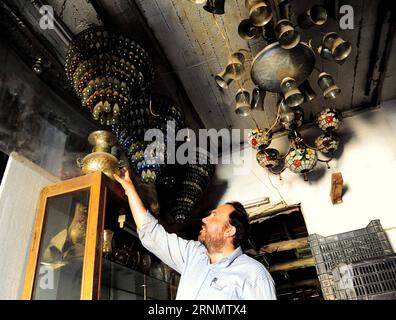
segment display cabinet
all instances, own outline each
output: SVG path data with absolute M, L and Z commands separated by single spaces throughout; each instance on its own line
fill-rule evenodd
M 131 215 L 126 197 L 120 185 L 101 173 L 98 172 L 64 181 L 45 187 L 41 192 L 26 273 L 22 299 L 44 300 L 66 300 L 127 299 L 174 299 L 177 285 L 177 274 L 165 266 L 141 246 L 133 224 L 126 224 L 125 218 Z

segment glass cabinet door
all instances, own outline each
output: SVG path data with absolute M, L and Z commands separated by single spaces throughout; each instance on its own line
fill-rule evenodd
M 33 289 L 32 299 L 37 300 L 80 300 L 82 281 L 82 276 L 86 234 L 90 193 L 90 189 L 85 190 L 47 198 L 44 222 L 41 237 L 39 253 Z
M 171 293 L 172 289 L 172 285 L 160 279 L 158 279 L 109 260 L 103 259 L 102 269 L 101 300 L 168 300 L 176 298 Z

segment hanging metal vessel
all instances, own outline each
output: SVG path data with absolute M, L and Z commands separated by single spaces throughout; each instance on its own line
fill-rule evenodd
M 228 60 L 228 64 L 224 70 L 219 74 L 215 76 L 215 80 L 218 85 L 223 89 L 227 89 L 231 82 L 235 80 L 241 79 L 245 69 L 244 68 L 245 57 L 243 53 L 238 51 L 231 54 Z
M 278 106 L 280 117 L 280 123 L 287 129 L 289 129 L 291 125 L 295 122 L 295 115 L 292 109 L 287 105 L 283 99 L 279 102 Z
M 332 77 L 328 73 L 322 72 L 319 76 L 318 80 L 318 84 L 322 90 L 323 91 L 323 95 L 326 100 L 329 99 L 334 99 L 341 93 L 341 89 L 336 85 Z
M 270 6 L 268 6 L 264 0 L 245 0 L 245 5 L 249 13 L 249 17 L 251 22 L 253 25 L 261 27 L 266 25 L 272 18 L 272 11 Z
M 250 96 L 249 92 L 243 89 L 239 89 L 237 93 L 235 98 L 236 102 L 236 107 L 235 111 L 237 115 L 247 117 L 250 113 L 251 109 L 250 100 Z
M 245 40 L 251 40 L 259 37 L 263 32 L 263 28 L 253 25 L 250 19 L 244 19 L 246 20 L 242 20 L 238 27 L 238 33 L 241 38 Z
M 262 51 L 257 54 L 252 63 L 251 73 L 251 77 L 254 83 L 264 90 L 272 92 L 281 92 L 281 81 L 287 77 L 293 78 L 298 86 L 309 77 L 313 70 L 315 65 L 315 55 L 312 49 L 306 44 L 301 42 L 295 47 L 289 50 L 283 48 L 276 42 L 265 47 Z
M 306 29 L 307 29 L 313 26 L 320 26 L 326 23 L 328 15 L 324 7 L 316 5 L 316 6 L 311 7 L 309 10 L 302 14 L 298 16 L 298 23 L 301 28 Z
M 286 19 L 281 19 L 283 20 L 279 20 L 275 27 L 275 33 L 280 45 L 285 49 L 291 49 L 297 46 L 300 41 L 301 38 L 299 33 L 294 27 L 291 21 L 290 21 Z
M 306 80 L 298 87 L 304 97 L 304 102 L 310 102 L 316 98 L 316 94 L 314 90 L 312 88 L 310 84 L 309 80 Z
M 266 95 L 266 91 L 263 90 L 258 87 L 255 87 L 252 92 L 251 108 L 254 109 L 259 109 L 264 110 L 264 102 Z
M 221 15 L 225 13 L 225 0 L 207 0 L 207 1 L 203 8 L 207 11 L 213 14 Z
M 330 50 L 332 55 L 335 60 L 345 60 L 350 54 L 352 50 L 352 47 L 350 43 L 341 38 L 338 34 L 334 32 L 331 32 L 324 35 L 322 42 L 323 47 L 328 49 Z
M 334 58 L 330 49 L 326 48 L 322 46 L 319 46 L 318 50 L 318 54 L 323 58 L 327 60 L 329 60 L 335 62 L 340 65 L 343 65 L 347 59 L 347 58 L 342 59 L 344 60 L 338 60 L 334 59 Z
M 296 83 L 294 79 L 289 77 L 284 78 L 281 83 L 281 88 L 284 95 L 284 100 L 286 104 L 290 107 L 296 107 L 303 103 L 304 102 L 304 98 L 301 92 L 298 88 Z

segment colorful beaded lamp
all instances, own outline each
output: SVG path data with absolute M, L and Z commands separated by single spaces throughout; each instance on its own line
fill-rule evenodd
M 257 128 L 252 130 L 248 137 L 249 144 L 255 149 L 259 149 L 260 148 L 264 149 L 268 147 L 270 144 L 272 140 L 272 133 L 271 131 L 270 133 L 268 129 L 259 129 Z
M 285 166 L 291 171 L 298 174 L 303 174 L 307 173 L 312 170 L 315 166 L 318 160 L 317 156 L 316 151 L 310 148 L 300 148 L 291 151 L 287 156 Z
M 267 149 L 261 150 L 257 153 L 256 158 L 259 165 L 265 168 L 271 168 L 276 167 L 279 163 L 279 152 L 275 149 L 269 148 Z
M 315 144 L 318 150 L 319 151 L 325 154 L 331 153 L 335 152 L 338 148 L 339 147 L 340 139 L 335 133 L 329 133 L 327 132 L 322 134 L 315 140 Z
M 321 112 L 317 115 L 317 119 L 316 122 L 320 129 L 324 131 L 327 131 L 336 130 L 340 127 L 342 120 L 342 115 L 336 110 L 332 108 L 327 108 Z

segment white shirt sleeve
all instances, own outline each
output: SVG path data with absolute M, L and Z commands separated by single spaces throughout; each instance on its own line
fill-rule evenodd
M 198 242 L 190 240 L 186 240 L 179 237 L 173 233 L 171 234 L 166 231 L 163 226 L 159 224 L 158 220 L 148 211 L 141 227 L 138 231 L 139 237 L 144 247 L 155 255 L 166 264 L 178 272 L 181 273 L 184 267 L 189 251 L 193 250 L 197 246 Z
M 258 273 L 255 269 L 256 272 L 252 272 L 251 274 L 245 281 L 242 292 L 242 296 L 244 300 L 277 300 L 276 291 L 275 287 L 274 282 L 270 274 L 265 270 L 259 270 Z

